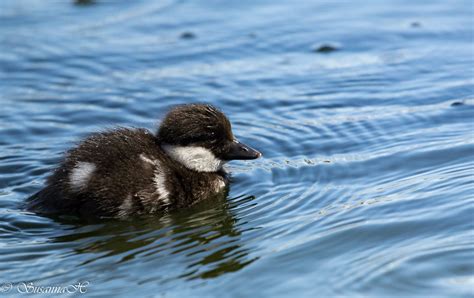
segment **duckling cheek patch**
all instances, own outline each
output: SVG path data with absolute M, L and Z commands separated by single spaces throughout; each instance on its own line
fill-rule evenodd
M 70 182 L 70 186 L 75 190 L 80 190 L 85 188 L 92 175 L 96 168 L 96 167 L 94 163 L 86 162 L 78 162 L 76 166 L 71 172 L 69 182 Z
M 203 147 L 197 146 L 185 146 L 163 145 L 162 147 L 165 152 L 175 160 L 179 162 L 189 169 L 194 170 L 200 172 L 216 172 L 221 169 L 225 162 L 219 159 L 209 150 Z

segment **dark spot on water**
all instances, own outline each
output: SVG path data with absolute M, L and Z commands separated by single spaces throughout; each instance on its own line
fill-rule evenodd
M 339 49 L 339 47 L 333 44 L 322 44 L 318 46 L 316 46 L 313 50 L 313 52 L 322 53 L 329 53 L 340 50 Z
M 74 0 L 74 4 L 77 5 L 82 5 L 80 6 L 84 5 L 83 6 L 95 4 L 97 2 L 94 0 Z
M 457 102 L 454 102 L 450 105 L 454 107 L 455 106 L 460 106 L 464 105 L 464 102 L 460 101 L 455 101 Z
M 257 34 L 255 33 L 249 33 L 248 36 L 252 38 L 256 38 L 257 36 Z
M 413 22 L 409 25 L 413 28 L 416 28 L 421 27 L 421 23 L 416 21 Z
M 196 34 L 192 32 L 183 32 L 180 36 L 181 39 L 192 39 L 196 38 Z

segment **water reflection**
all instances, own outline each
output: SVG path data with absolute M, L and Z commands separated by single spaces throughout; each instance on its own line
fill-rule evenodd
M 59 220 L 64 224 L 75 225 L 66 235 L 55 237 L 51 240 L 56 243 L 79 243 L 74 249 L 76 254 L 90 254 L 79 266 L 86 266 L 99 263 L 104 259 L 108 259 L 107 264 L 112 263 L 121 266 L 125 266 L 133 260 L 138 258 L 142 262 L 151 262 L 157 266 L 161 266 L 163 261 L 176 264 L 172 273 L 174 278 L 195 279 L 204 279 L 216 277 L 229 272 L 235 272 L 255 261 L 257 257 L 249 258 L 249 249 L 245 247 L 242 237 L 242 231 L 238 224 L 239 220 L 231 211 L 233 205 L 238 204 L 237 200 L 247 202 L 256 199 L 252 196 L 242 198 L 237 198 L 229 201 L 225 198 L 217 198 L 203 202 L 191 208 L 160 217 L 149 217 L 138 219 L 101 221 L 84 223 L 72 218 Z

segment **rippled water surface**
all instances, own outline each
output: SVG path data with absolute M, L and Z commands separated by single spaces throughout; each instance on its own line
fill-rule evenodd
M 88 280 L 88 295 L 192 296 L 370 296 L 474 296 L 474 84 L 473 5 L 471 1 L 347 1 L 343 2 L 289 1 L 80 1 L 79 5 L 71 1 L 7 0 L 0 3 L 0 281 L 3 291 L 12 283 L 9 293 L 20 295 L 14 286 L 30 280 L 37 286 L 66 285 Z M 87 222 L 75 219 L 49 219 L 23 211 L 20 204 L 40 187 L 65 150 L 91 132 L 116 125 L 152 128 L 172 104 L 207 101 L 220 107 L 231 118 L 236 136 L 264 152 L 263 159 L 249 162 L 233 162 L 227 166 L 235 178 L 227 200 L 208 201 L 189 209 L 159 217 Z

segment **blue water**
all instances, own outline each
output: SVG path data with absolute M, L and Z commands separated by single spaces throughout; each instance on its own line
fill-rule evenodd
M 415 296 L 474 297 L 474 10 L 472 1 L 172 1 L 97 1 L 77 5 L 73 1 L 5 0 L 0 3 L 0 286 L 0 295 L 26 296 L 18 291 L 22 283 L 33 282 L 35 286 L 63 286 L 88 281 L 87 295 L 182 297 L 216 297 Z M 236 136 L 263 152 L 264 159 L 246 162 L 232 162 L 228 167 L 234 178 L 227 200 L 213 201 L 161 217 L 90 222 L 74 219 L 58 221 L 21 210 L 22 201 L 40 188 L 65 151 L 87 134 L 116 125 L 154 128 L 170 105 L 200 101 L 214 103 L 230 117 Z M 327 45 L 336 51 L 318 52 L 318 47 Z

